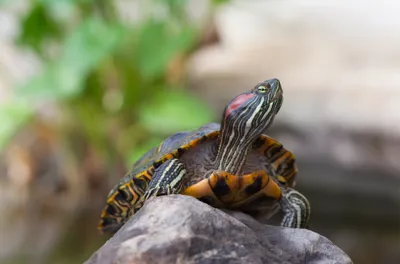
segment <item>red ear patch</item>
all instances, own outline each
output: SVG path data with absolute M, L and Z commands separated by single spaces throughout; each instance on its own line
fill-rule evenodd
M 231 102 L 227 107 L 225 113 L 225 120 L 229 114 L 236 109 L 246 101 L 254 96 L 254 94 L 252 93 L 247 93 L 238 96 L 232 101 Z

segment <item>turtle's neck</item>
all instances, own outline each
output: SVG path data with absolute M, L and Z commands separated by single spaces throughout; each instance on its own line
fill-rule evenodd
M 215 165 L 215 169 L 228 172 L 234 175 L 241 175 L 243 170 L 244 165 L 247 159 L 247 155 L 252 147 L 253 140 L 246 138 L 236 131 L 227 131 L 226 129 L 222 129 L 218 141 L 218 150 Z

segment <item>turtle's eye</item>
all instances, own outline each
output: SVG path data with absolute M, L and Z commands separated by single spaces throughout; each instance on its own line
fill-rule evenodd
M 259 93 L 265 94 L 268 90 L 268 88 L 264 86 L 259 86 L 257 89 Z

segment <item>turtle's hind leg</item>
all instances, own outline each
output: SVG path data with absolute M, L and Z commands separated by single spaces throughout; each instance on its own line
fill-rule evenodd
M 291 188 L 283 188 L 282 199 L 281 197 L 280 202 L 281 208 L 284 214 L 283 219 L 280 226 L 295 228 L 308 228 L 310 218 L 311 210 L 310 205 L 306 197 L 299 192 Z
M 144 193 L 143 202 L 152 196 L 159 196 L 163 195 L 176 194 L 180 193 L 182 186 L 182 180 L 186 172 L 184 164 L 177 159 L 174 158 L 167 161 L 155 170 L 154 174 L 151 181 L 150 181 L 146 192 Z
M 126 183 L 121 185 L 116 188 L 108 198 L 107 203 L 101 214 L 101 219 L 98 225 L 98 229 L 102 232 L 115 232 L 126 222 L 129 217 L 135 213 L 135 205 L 139 203 L 141 198 L 144 193 L 144 189 L 147 183 L 142 179 L 134 178 Z

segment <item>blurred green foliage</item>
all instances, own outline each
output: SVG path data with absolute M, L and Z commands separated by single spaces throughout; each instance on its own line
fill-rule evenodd
M 155 0 L 141 1 L 139 21 L 128 21 L 122 17 L 114 1 L 108 0 L 37 0 L 26 3 L 29 7 L 20 21 L 20 34 L 16 42 L 21 47 L 33 50 L 44 64 L 42 72 L 27 83 L 16 88 L 13 99 L 5 105 L 0 105 L 0 149 L 4 148 L 15 132 L 36 115 L 37 106 L 48 105 L 56 106 L 60 120 L 53 122 L 62 127 L 64 133 L 78 133 L 104 157 L 117 153 L 125 158 L 126 165 L 132 162 L 151 147 L 157 144 L 167 136 L 177 131 L 195 128 L 213 119 L 212 112 L 199 100 L 185 90 L 183 76 L 174 76 L 173 67 L 182 67 L 173 62 L 186 57 L 194 48 L 199 36 L 200 30 L 191 23 L 185 12 L 185 0 Z M 162 15 L 158 15 L 155 10 L 162 10 Z
M 77 172 L 87 176 L 81 181 L 70 180 L 75 184 L 81 184 L 86 187 L 85 193 L 91 196 L 86 201 L 83 195 L 79 207 L 71 217 L 84 219 L 82 211 L 97 222 L 100 208 L 90 211 L 91 205 L 96 206 L 96 192 L 105 192 L 123 175 L 119 173 L 121 162 L 129 168 L 141 155 L 173 133 L 196 128 L 214 119 L 213 113 L 203 102 L 187 91 L 183 74 L 186 59 L 199 45 L 202 29 L 191 22 L 186 11 L 187 0 L 142 0 L 128 1 L 104 0 L 0 0 L 2 6 L 21 4 L 18 20 L 19 28 L 15 43 L 19 48 L 32 51 L 40 61 L 41 68 L 38 74 L 25 83 L 13 88 L 11 99 L 0 105 L 0 151 L 4 149 L 19 130 L 37 122 L 44 122 L 53 129 L 51 135 L 56 135 L 57 150 L 63 153 L 65 167 L 78 166 Z M 95 243 L 91 243 L 89 238 L 82 238 L 82 232 L 94 231 L 96 223 L 90 222 L 89 228 L 80 220 L 76 220 L 72 229 L 66 229 L 67 238 L 58 245 L 51 245 L 53 252 L 47 252 L 46 262 L 39 252 L 35 263 L 82 263 L 103 241 L 98 237 L 94 237 Z M 15 263 L 33 262 L 33 258 L 24 254 L 25 249 L 20 249 Z M 96 163 L 93 170 L 87 168 L 87 163 Z M 121 7 L 121 3 L 128 4 L 131 10 Z M 74 187 L 71 183 L 68 188 Z

